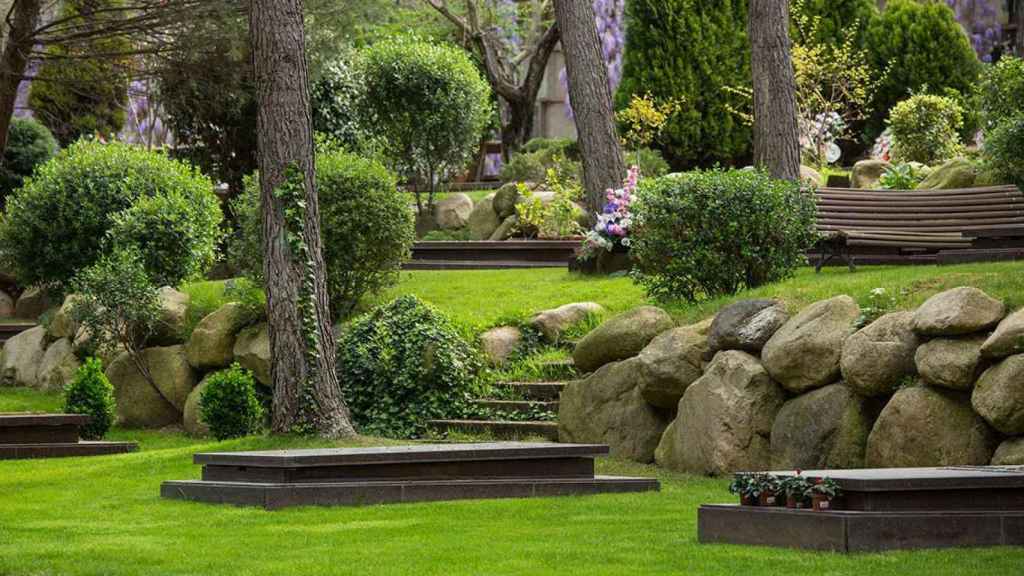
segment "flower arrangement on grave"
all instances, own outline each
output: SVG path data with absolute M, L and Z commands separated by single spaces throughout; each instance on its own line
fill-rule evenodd
M 757 505 L 760 494 L 760 489 L 752 474 L 742 473 L 737 473 L 728 487 L 729 493 L 739 496 L 741 505 L 748 506 Z
M 632 219 L 631 206 L 640 175 L 638 166 L 633 165 L 629 170 L 622 188 L 616 189 L 608 189 L 606 193 L 607 202 L 601 214 L 598 214 L 596 224 L 585 236 L 580 253 L 581 258 L 586 259 L 592 258 L 602 251 L 612 252 L 619 248 L 628 250 L 631 244 L 630 234 L 632 227 Z
M 817 478 L 811 487 L 810 492 L 812 499 L 812 506 L 815 511 L 822 511 L 832 509 L 834 500 L 841 494 L 840 486 L 832 479 L 827 477 Z
M 812 486 L 811 481 L 806 477 L 801 475 L 801 470 L 797 469 L 794 475 L 783 477 L 780 481 L 780 490 L 785 496 L 785 505 L 789 508 L 804 508 L 808 507 L 808 493 Z

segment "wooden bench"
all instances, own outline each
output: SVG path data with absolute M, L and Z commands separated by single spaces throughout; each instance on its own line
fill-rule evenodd
M 1024 194 L 1013 185 L 950 190 L 866 190 L 843 188 L 822 188 L 816 191 L 817 211 L 817 228 L 822 237 L 819 246 L 822 252 L 816 265 L 816 271 L 832 260 L 844 260 L 852 271 L 855 267 L 851 248 L 883 249 L 906 256 L 946 251 L 971 250 L 987 247 L 998 247 L 1001 239 L 1024 237 Z

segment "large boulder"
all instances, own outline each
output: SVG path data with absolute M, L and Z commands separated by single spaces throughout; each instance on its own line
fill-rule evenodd
M 207 424 L 202 421 L 200 404 L 201 396 L 209 383 L 210 373 L 199 382 L 199 383 L 189 394 L 186 401 L 183 412 L 182 423 L 183 427 L 187 434 L 196 437 L 209 436 L 209 428 Z
M 5 290 L 0 290 L 0 318 L 7 318 L 15 315 L 15 301 Z
M 37 287 L 28 287 L 21 295 L 18 299 L 15 305 L 15 316 L 19 318 L 32 319 L 36 319 L 52 306 L 48 292 L 45 288 Z
M 762 299 L 760 300 L 741 300 L 723 308 L 714 318 L 708 337 L 709 353 L 732 349 L 758 353 L 775 332 L 790 318 L 782 304 L 774 300 Z
M 1024 434 L 1024 354 L 1018 354 L 1007 358 L 987 369 L 978 380 L 972 393 L 971 402 L 975 411 L 997 430 L 1007 435 L 1015 435 Z
M 188 361 L 193 367 L 201 369 L 217 368 L 229 365 L 234 357 L 233 350 L 236 338 L 236 334 L 244 325 L 248 318 L 243 306 L 238 303 L 228 303 L 203 318 L 194 329 L 186 345 Z
M 433 213 L 435 222 L 438 228 L 448 230 L 462 228 L 466 226 L 474 207 L 472 199 L 468 195 L 461 193 L 449 194 L 445 199 L 434 202 Z
M 662 309 L 651 306 L 642 306 L 609 319 L 583 337 L 574 349 L 573 358 L 575 366 L 583 372 L 591 372 L 605 364 L 635 356 L 658 335 L 672 328 L 674 324 L 670 315 Z
M 914 353 L 920 341 L 912 329 L 912 314 L 908 312 L 896 312 L 884 315 L 849 337 L 843 345 L 840 363 L 842 375 L 847 385 L 859 394 L 866 396 L 880 396 L 892 394 L 903 379 L 915 372 Z
M 595 302 L 579 302 L 566 304 L 553 309 L 543 311 L 534 316 L 530 324 L 539 331 L 548 342 L 554 343 L 558 342 L 563 332 L 582 321 L 592 314 L 599 314 L 605 309 Z
M 917 185 L 917 189 L 928 190 L 969 188 L 973 186 L 977 177 L 977 168 L 972 162 L 964 158 L 954 158 L 939 166 L 934 168 L 928 176 Z
M 46 329 L 42 326 L 37 326 L 20 333 L 7 340 L 0 355 L 0 380 L 4 385 L 13 386 L 38 387 L 38 369 L 46 350 Z
M 62 304 L 53 314 L 50 320 L 48 328 L 48 336 L 53 339 L 70 338 L 74 338 L 78 330 L 78 325 L 73 316 L 73 310 L 77 301 L 81 300 L 82 296 L 75 294 L 69 294 L 65 298 Z
M 882 411 L 868 439 L 865 463 L 867 467 L 920 467 L 989 464 L 999 438 L 982 418 L 973 412 L 965 396 L 956 392 L 920 385 L 901 389 L 895 394 Z
M 512 215 L 505 218 L 488 239 L 491 241 L 503 241 L 512 237 L 519 220 L 517 215 Z
M 672 411 L 676 410 L 679 402 L 688 387 L 703 374 L 704 359 L 708 352 L 708 333 L 712 320 L 709 319 L 698 324 L 671 329 L 657 336 L 638 354 L 639 366 L 637 377 L 640 383 L 641 396 L 652 405 Z
M 989 296 L 980 289 L 966 286 L 956 288 L 939 293 L 926 300 L 916 311 L 913 319 L 915 331 L 922 335 L 931 336 L 957 336 L 987 330 L 997 325 L 1006 313 L 1004 302 Z
M 45 391 L 62 391 L 66 385 L 72 381 L 81 364 L 75 355 L 71 341 L 67 338 L 60 338 L 52 343 L 46 350 L 39 365 L 37 377 L 38 388 Z
M 492 204 L 494 210 L 499 218 L 505 219 L 516 213 L 516 205 L 519 201 L 521 195 L 518 184 L 514 182 L 509 182 L 500 187 L 495 194 Z
M 821 174 L 816 170 L 808 166 L 800 165 L 800 182 L 806 186 L 810 186 L 816 188 L 822 187 L 824 184 L 824 180 Z
M 119 422 L 125 427 L 159 428 L 180 422 L 185 404 L 196 383 L 196 376 L 187 360 L 184 346 L 176 345 L 168 347 L 152 347 L 141 351 L 142 358 L 154 380 L 152 384 L 146 380 L 128 353 L 121 354 L 106 368 L 106 374 L 114 388 Z
M 915 353 L 914 359 L 918 372 L 923 380 L 930 385 L 957 390 L 970 390 L 981 371 L 981 347 L 985 339 L 984 335 L 960 338 L 935 338 L 921 345 Z
M 256 380 L 266 386 L 272 385 L 270 368 L 271 356 L 268 328 L 266 322 L 243 329 L 237 334 L 233 351 L 234 358 L 242 367 L 251 371 Z
M 559 408 L 559 438 L 560 442 L 596 443 L 609 445 L 611 456 L 642 462 L 651 462 L 654 458 L 654 453 L 667 423 L 665 417 L 642 398 L 635 376 L 639 359 L 633 358 L 625 361 L 607 364 L 585 379 L 569 383 L 561 394 Z
M 157 325 L 154 335 L 149 339 L 152 344 L 169 345 L 180 343 L 187 322 L 190 299 L 189 295 L 179 291 L 169 286 L 164 286 L 157 291 L 160 314 L 160 320 Z
M 492 366 L 499 366 L 505 363 L 516 351 L 522 342 L 523 334 L 519 329 L 513 326 L 503 326 L 490 329 L 480 335 L 480 348 Z
M 996 359 L 1024 352 L 1024 308 L 1009 315 L 999 323 L 995 330 L 982 345 L 981 350 L 982 357 Z
M 785 399 L 783 390 L 773 381 L 757 358 L 743 351 L 722 351 L 716 355 L 704 375 L 688 388 L 680 402 L 677 417 L 665 431 L 655 453 L 656 461 L 666 468 L 699 474 L 717 475 L 740 471 L 765 470 L 771 464 L 770 437 L 772 424 Z
M 846 469 L 863 467 L 865 451 L 868 437 L 881 407 L 879 403 L 862 397 L 845 385 L 837 383 L 811 391 L 786 402 L 778 413 L 771 430 L 771 468 L 778 469 Z
M 495 211 L 493 205 L 495 194 L 490 194 L 476 203 L 471 212 L 468 218 L 468 224 L 471 240 L 488 240 L 500 225 L 502 220 Z
M 1018 437 L 1005 440 L 997 448 L 991 462 L 992 466 L 1019 466 L 1024 465 L 1024 437 Z
M 853 188 L 868 189 L 878 189 L 881 176 L 893 165 L 883 160 L 869 159 L 867 160 L 862 160 L 854 164 L 851 174 L 851 184 Z
M 771 376 L 790 392 L 800 393 L 832 383 L 839 379 L 841 354 L 844 341 L 855 331 L 855 323 L 860 314 L 860 308 L 852 298 L 842 295 L 810 305 L 788 321 L 767 341 L 762 352 L 763 365 Z

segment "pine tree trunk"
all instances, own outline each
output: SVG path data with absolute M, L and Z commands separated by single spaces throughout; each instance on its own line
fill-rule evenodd
M 575 120 L 582 159 L 587 208 L 594 215 L 602 210 L 606 201 L 606 189 L 619 187 L 625 177 L 625 166 L 616 131 L 606 64 L 603 59 L 595 22 L 595 14 L 590 0 L 555 0 L 554 5 L 565 56 L 569 97 Z
M 750 0 L 748 26 L 751 45 L 751 65 L 753 81 L 754 127 L 754 165 L 765 167 L 774 178 L 800 181 L 800 153 L 795 90 L 795 80 L 790 51 L 789 24 L 789 0 Z
M 13 17 L 10 22 L 3 53 L 0 57 L 0 158 L 2 158 L 7 146 L 9 128 L 12 120 L 19 87 L 26 70 L 28 59 L 34 44 L 34 34 L 41 18 L 42 4 L 41 0 L 16 0 L 12 10 Z
M 250 11 L 250 33 L 258 106 L 258 157 L 263 215 L 264 270 L 266 283 L 273 389 L 272 429 L 276 433 L 305 432 L 333 438 L 355 434 L 348 410 L 342 398 L 335 368 L 335 341 L 330 322 L 319 228 L 307 66 L 305 55 L 302 0 L 252 0 Z M 290 181 L 296 181 L 296 174 L 301 174 L 306 204 L 302 227 L 309 260 L 294 252 L 289 240 L 285 209 L 300 209 L 297 202 L 284 202 L 275 196 L 275 190 Z M 304 315 L 301 306 L 311 303 L 311 311 Z
M 520 149 L 531 138 L 535 111 L 536 93 L 532 100 L 521 99 L 515 100 L 506 100 L 508 112 L 508 117 L 501 130 L 502 145 L 505 162 L 509 161 L 512 154 Z

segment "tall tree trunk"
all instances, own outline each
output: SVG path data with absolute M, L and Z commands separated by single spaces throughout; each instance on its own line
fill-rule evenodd
M 1024 58 L 1024 0 L 1013 0 L 1015 3 L 1016 29 L 1015 47 L 1017 56 Z
M 263 214 L 264 275 L 266 282 L 274 405 L 271 425 L 274 433 L 305 432 L 333 438 L 355 434 L 348 411 L 341 394 L 335 367 L 335 342 L 330 322 L 319 226 L 318 200 L 315 188 L 315 171 L 303 19 L 302 0 L 251 0 L 250 35 L 258 105 L 258 156 Z M 300 198 L 281 197 L 281 193 L 301 180 Z M 291 235 L 287 211 L 300 214 L 298 227 L 292 219 Z M 304 245 L 297 248 L 293 239 L 299 225 Z M 305 199 L 305 211 L 299 204 Z
M 753 82 L 754 128 L 754 165 L 765 167 L 774 178 L 800 181 L 800 154 L 794 71 L 790 52 L 789 23 L 789 0 L 749 0 L 748 32 L 751 44 L 751 63 Z
M 0 56 L 0 160 L 6 149 L 10 124 L 13 116 L 19 86 L 24 76 L 34 41 L 34 34 L 41 18 L 42 0 L 16 0 L 12 10 L 13 17 L 10 23 L 2 56 Z
M 583 166 L 584 185 L 587 196 L 587 207 L 594 214 L 601 212 L 606 201 L 606 189 L 619 187 L 625 177 L 625 166 L 615 127 L 610 86 L 595 24 L 595 15 L 591 0 L 555 0 L 554 6 L 565 55 L 569 97 L 574 116 Z
M 535 113 L 536 93 L 532 99 L 505 100 L 508 111 L 508 117 L 501 129 L 501 134 L 504 162 L 510 160 L 512 154 L 519 149 L 531 138 Z

